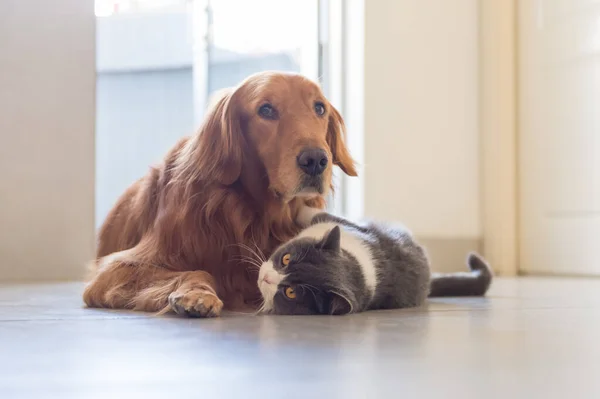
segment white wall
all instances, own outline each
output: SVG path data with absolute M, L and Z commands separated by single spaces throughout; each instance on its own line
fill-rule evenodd
M 0 4 L 0 168 L 1 172 L 0 197 L 0 281 L 14 280 L 75 279 L 83 275 L 85 262 L 92 258 L 94 245 L 94 155 L 95 21 L 93 0 L 3 0 Z
M 481 235 L 480 210 L 478 104 L 478 0 L 379 0 L 364 2 L 365 14 L 364 75 L 364 212 L 367 216 L 389 220 L 403 221 L 418 237 L 440 239 L 456 239 L 479 240 Z

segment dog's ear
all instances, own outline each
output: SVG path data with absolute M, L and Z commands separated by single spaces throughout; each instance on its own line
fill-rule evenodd
M 222 97 L 212 106 L 195 140 L 195 161 L 198 175 L 205 179 L 219 182 L 224 185 L 229 185 L 235 182 L 240 176 L 242 167 L 243 147 L 243 137 L 241 129 L 240 114 L 235 103 L 235 92 L 230 91 L 227 93 L 223 93 Z
M 337 110 L 332 106 L 330 106 L 330 114 L 328 122 L 327 141 L 333 155 L 333 163 L 341 168 L 348 176 L 357 176 L 357 173 L 354 160 L 352 158 L 346 146 L 345 141 L 346 136 L 345 127 L 343 119 Z

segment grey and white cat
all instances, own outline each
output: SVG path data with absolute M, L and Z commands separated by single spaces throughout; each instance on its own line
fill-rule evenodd
M 262 311 L 277 314 L 348 314 L 374 309 L 390 309 L 420 306 L 428 296 L 484 296 L 492 280 L 492 270 L 482 258 L 472 253 L 468 258 L 469 273 L 432 274 L 426 252 L 412 237 L 409 231 L 401 228 L 389 228 L 373 223 L 361 226 L 313 208 L 301 209 L 297 222 L 307 227 L 297 236 L 278 248 L 260 268 L 258 285 L 264 300 Z

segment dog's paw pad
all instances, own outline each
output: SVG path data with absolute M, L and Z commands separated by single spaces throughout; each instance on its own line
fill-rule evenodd
M 213 293 L 204 289 L 192 289 L 185 292 L 176 291 L 170 294 L 168 299 L 171 309 L 176 313 L 183 316 L 205 318 L 219 316 L 223 307 L 223 302 Z

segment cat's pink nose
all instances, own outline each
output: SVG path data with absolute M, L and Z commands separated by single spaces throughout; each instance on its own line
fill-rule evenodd
M 269 277 L 268 273 L 263 277 L 263 281 L 267 283 L 268 284 L 272 284 L 273 282 L 273 281 L 269 279 Z

